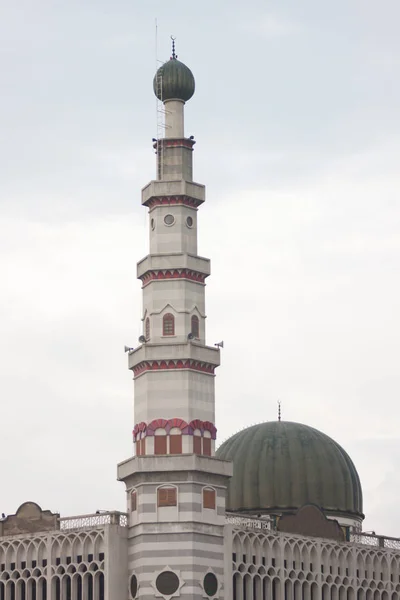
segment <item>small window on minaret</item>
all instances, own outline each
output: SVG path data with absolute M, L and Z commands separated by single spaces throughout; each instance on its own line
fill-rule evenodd
M 164 435 L 155 435 L 154 438 L 154 454 L 157 455 L 166 455 L 167 453 L 167 437 L 164 433 Z
M 208 488 L 204 488 L 203 491 L 203 507 L 207 509 L 215 509 L 216 507 L 216 493 L 214 489 Z
M 145 323 L 145 335 L 146 341 L 149 341 L 150 339 L 150 321 L 149 317 L 147 317 Z
M 164 315 L 163 320 L 163 336 L 171 336 L 175 335 L 175 320 L 173 315 L 169 313 L 168 313 Z
M 199 318 L 195 315 L 194 314 L 191 318 L 191 332 L 195 338 L 199 338 Z
M 135 512 L 137 509 L 137 495 L 136 490 L 135 490 L 131 492 L 131 512 Z
M 177 505 L 177 489 L 174 487 L 161 487 L 163 488 L 158 488 L 157 493 L 157 503 L 158 507 L 175 506 Z
M 203 437 L 203 455 L 207 456 L 211 456 L 211 438 L 207 437 Z
M 201 455 L 202 453 L 202 439 L 200 435 L 193 434 L 193 453 L 196 454 Z
M 180 433 L 178 434 L 170 434 L 169 439 L 170 437 L 170 454 L 182 454 L 182 434 Z

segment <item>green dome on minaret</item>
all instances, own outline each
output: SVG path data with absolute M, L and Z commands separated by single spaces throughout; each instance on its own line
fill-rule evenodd
M 170 60 L 164 63 L 158 70 L 153 81 L 153 86 L 154 92 L 158 99 L 164 102 L 170 100 L 180 100 L 184 102 L 188 101 L 193 96 L 195 89 L 195 79 L 190 69 L 183 63 L 178 60 L 173 47 L 173 54 Z

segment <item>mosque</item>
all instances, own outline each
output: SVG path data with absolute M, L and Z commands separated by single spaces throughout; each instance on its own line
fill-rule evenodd
M 125 484 L 126 512 L 106 512 L 66 517 L 42 509 L 34 502 L 24 502 L 15 513 L 0 520 L 0 600 L 152 600 L 156 598 L 190 600 L 400 600 L 400 540 L 362 532 L 363 514 L 362 488 L 356 468 L 346 451 L 327 435 L 307 425 L 280 420 L 255 425 L 237 433 L 216 449 L 215 396 L 214 392 L 215 372 L 220 363 L 220 346 L 206 344 L 205 283 L 210 273 L 210 260 L 197 254 L 197 212 L 205 200 L 205 186 L 194 181 L 192 163 L 195 140 L 184 133 L 184 107 L 195 92 L 195 81 L 190 69 L 177 59 L 174 47 L 171 58 L 158 69 L 153 82 L 154 91 L 164 110 L 163 135 L 153 140 L 157 159 L 157 176 L 142 191 L 142 203 L 149 211 L 149 254 L 137 263 L 137 277 L 142 281 L 143 305 L 143 330 L 138 347 L 128 349 L 128 362 L 134 378 L 134 455 L 118 465 L 118 479 Z

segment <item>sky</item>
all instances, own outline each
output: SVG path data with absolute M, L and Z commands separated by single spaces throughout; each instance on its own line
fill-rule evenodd
M 207 186 L 207 201 L 199 210 L 199 254 L 211 258 L 212 275 L 207 281 L 207 343 L 225 342 L 216 379 L 216 411 L 219 443 L 245 426 L 277 418 L 277 402 L 282 401 L 282 418 L 314 426 L 338 441 L 351 456 L 359 472 L 364 492 L 365 529 L 400 537 L 400 436 L 400 280 L 400 125 L 399 121 L 400 5 L 397 0 L 338 0 L 333 4 L 316 0 L 203 0 L 195 3 L 184 0 L 84 0 L 54 1 L 0 0 L 0 307 L 1 487 L 0 512 L 12 513 L 27 499 L 65 515 L 126 508 L 123 484 L 116 481 L 116 464 L 132 455 L 133 385 L 123 345 L 135 345 L 141 332 L 141 287 L 135 278 L 136 264 L 148 251 L 147 215 L 140 203 L 140 189 L 155 177 L 155 158 L 151 141 L 156 134 L 156 101 L 151 88 L 156 65 L 170 57 L 170 35 L 176 36 L 178 57 L 190 67 L 196 79 L 196 94 L 186 105 L 186 134 L 196 136 L 194 179 Z

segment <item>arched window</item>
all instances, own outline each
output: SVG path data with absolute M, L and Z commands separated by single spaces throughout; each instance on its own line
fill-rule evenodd
M 131 512 L 135 512 L 137 509 L 137 494 L 136 490 L 132 490 L 130 498 L 131 502 Z
M 203 442 L 203 455 L 207 456 L 211 456 L 211 436 L 209 431 L 205 431 L 204 433 Z
M 167 453 L 167 437 L 165 429 L 159 428 L 160 429 L 156 429 L 154 437 L 154 454 L 157 455 L 166 455 Z
M 157 507 L 173 506 L 177 506 L 177 487 L 160 487 L 157 491 Z
M 163 336 L 171 336 L 175 335 L 175 320 L 173 315 L 169 313 L 168 313 L 163 316 Z
M 194 314 L 191 318 L 191 332 L 195 338 L 199 338 L 199 318 L 195 315 Z
M 210 488 L 203 488 L 203 508 L 210 509 L 214 509 L 215 511 L 216 505 L 216 493 L 214 489 Z
M 169 451 L 170 454 L 182 454 L 182 433 L 180 429 L 175 427 L 170 430 L 169 437 L 170 446 Z
M 150 337 L 150 321 L 149 317 L 147 317 L 145 323 L 145 335 L 146 341 L 149 341 Z
M 195 430 L 193 434 L 193 453 L 196 454 L 201 455 L 202 453 L 202 440 L 201 433 L 199 430 Z

